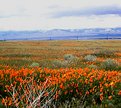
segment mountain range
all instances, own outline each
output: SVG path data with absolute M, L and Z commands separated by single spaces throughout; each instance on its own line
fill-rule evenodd
M 107 39 L 105 38 L 113 39 L 113 38 L 117 39 L 121 39 L 121 28 L 90 28 L 88 29 L 60 29 L 44 30 L 28 31 L 0 31 L 0 40 L 58 40 L 63 39 L 61 40 L 66 39 Z

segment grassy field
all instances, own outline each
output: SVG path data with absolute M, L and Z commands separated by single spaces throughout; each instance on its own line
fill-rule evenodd
M 88 40 L 84 41 L 80 40 L 71 40 L 59 41 L 53 40 L 55 41 L 10 41 L 0 42 L 0 98 L 0 108 L 8 107 L 12 108 L 14 107 L 21 108 L 25 107 L 26 108 L 58 108 L 105 108 L 120 108 L 121 106 L 121 46 L 121 40 Z
M 78 57 L 81 59 L 82 59 L 83 55 L 91 54 L 97 52 L 95 51 L 108 50 L 112 50 L 112 51 L 121 53 L 121 40 L 104 40 L 86 41 L 73 41 L 69 40 L 71 41 L 12 41 L 0 42 L 0 63 L 3 64 L 14 65 L 12 64 L 23 66 L 26 64 L 30 64 L 29 65 L 33 62 L 40 62 L 38 63 L 42 64 L 42 62 L 46 61 L 50 62 L 49 61 L 58 59 L 59 60 L 63 60 L 64 55 L 67 54 L 73 54 L 73 55 Z M 120 55 L 117 59 L 120 61 L 121 59 Z

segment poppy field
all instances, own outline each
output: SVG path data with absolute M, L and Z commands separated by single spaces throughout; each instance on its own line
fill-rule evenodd
M 0 57 L 0 107 L 3 108 L 47 108 L 121 108 L 121 40 L 105 40 L 83 41 L 69 41 L 12 41 L 0 42 L 0 48 L 1 52 Z

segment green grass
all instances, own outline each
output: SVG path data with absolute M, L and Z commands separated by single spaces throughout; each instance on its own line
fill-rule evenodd
M 28 66 L 34 61 L 26 60 L 0 60 L 0 64 L 4 65 L 8 65 L 12 67 L 19 67 Z
M 30 54 L 3 54 L 5 55 L 0 55 L 2 57 L 32 57 L 34 55 Z

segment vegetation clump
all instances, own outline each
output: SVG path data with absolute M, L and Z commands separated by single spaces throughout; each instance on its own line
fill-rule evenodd
M 101 67 L 102 69 L 109 70 L 116 70 L 118 66 L 118 64 L 115 60 L 111 59 L 109 59 L 105 60 L 103 63 L 102 61 Z
M 95 51 L 93 55 L 100 57 L 110 57 L 115 56 L 114 53 L 116 52 L 113 50 L 105 49 L 101 49 L 103 50 Z
M 71 54 L 68 54 L 64 55 L 64 60 L 67 65 L 67 67 L 78 67 L 80 64 L 80 59 L 78 57 Z
M 39 67 L 40 66 L 39 63 L 35 62 L 34 62 L 29 66 L 32 67 Z
M 52 63 L 52 67 L 55 68 L 62 68 L 73 67 L 79 65 L 80 65 L 80 59 L 77 57 L 71 54 L 68 54 L 64 55 L 64 60 L 63 61 L 61 60 L 53 60 Z
M 57 60 L 53 60 L 52 63 L 52 67 L 55 68 L 59 68 L 66 67 L 67 63 L 65 61 Z
M 121 79 L 119 79 L 121 76 L 120 72 L 114 71 L 97 70 L 86 68 L 83 69 L 81 68 L 76 69 L 72 68 L 63 68 L 57 69 L 39 68 L 41 67 L 33 68 L 27 68 L 15 69 L 8 66 L 3 66 L 4 69 L 0 69 L 0 75 L 1 87 L 0 91 L 1 99 L 1 103 L 7 107 L 12 108 L 16 107 L 19 108 L 23 107 L 30 108 L 36 108 L 40 107 L 45 108 L 51 108 L 55 107 L 60 108 L 66 106 L 72 108 L 78 108 L 79 106 L 86 107 L 96 105 L 108 105 L 109 103 L 115 106 L 119 105 L 119 108 L 120 108 L 121 98 Z M 3 94 L 1 94 L 1 90 L 6 93 L 9 94 L 3 97 Z
M 92 69 L 96 69 L 99 68 L 95 65 L 92 64 L 88 66 L 88 67 Z
M 97 57 L 93 55 L 87 55 L 84 57 L 84 61 L 91 62 L 95 61 Z
M 75 56 L 71 54 L 65 54 L 64 56 L 64 60 L 70 61 L 71 60 L 75 59 Z

